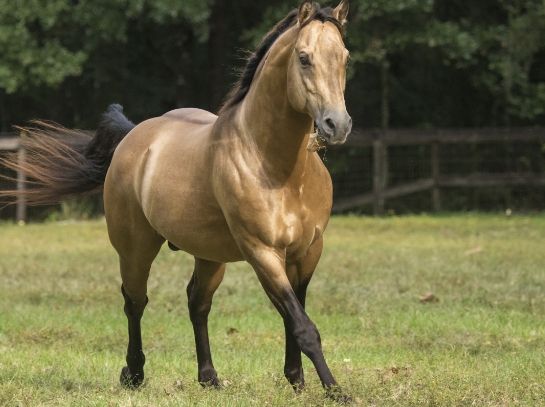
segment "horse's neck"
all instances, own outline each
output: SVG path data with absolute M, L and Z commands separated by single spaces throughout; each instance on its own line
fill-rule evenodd
M 310 116 L 295 111 L 289 102 L 287 91 L 287 71 L 295 37 L 295 33 L 287 31 L 273 46 L 258 71 L 248 94 L 240 106 L 239 116 L 244 135 L 248 139 L 248 143 L 257 149 L 259 153 L 271 171 L 286 175 L 295 175 L 305 171 L 305 165 L 309 153 L 306 148 L 309 134 L 313 127 L 313 121 Z

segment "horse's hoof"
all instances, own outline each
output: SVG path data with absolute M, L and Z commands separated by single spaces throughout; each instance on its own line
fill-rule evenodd
M 130 369 L 126 366 L 122 368 L 120 377 L 120 381 L 121 385 L 127 388 L 134 389 L 139 387 L 142 383 L 144 378 L 143 374 L 131 374 Z
M 337 387 L 336 388 L 332 388 L 327 390 L 326 393 L 327 397 L 336 402 L 342 405 L 347 405 L 352 404 L 353 400 L 349 395 L 343 393 L 341 389 Z
M 218 390 L 222 389 L 224 387 L 223 386 L 220 381 L 217 377 L 213 377 L 213 378 L 207 381 L 199 381 L 199 382 L 203 388 L 210 388 L 212 387 Z
M 305 382 L 303 381 L 304 382 L 294 383 L 290 383 L 292 387 L 296 394 L 301 394 L 305 388 Z

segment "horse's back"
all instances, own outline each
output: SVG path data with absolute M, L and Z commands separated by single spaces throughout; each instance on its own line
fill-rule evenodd
M 212 124 L 217 120 L 217 116 L 207 111 L 201 109 L 193 108 L 182 108 L 180 109 L 176 109 L 166 113 L 161 117 L 167 118 L 178 121 L 195 124 Z

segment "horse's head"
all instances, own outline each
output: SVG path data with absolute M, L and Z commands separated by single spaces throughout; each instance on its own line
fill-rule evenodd
M 352 120 L 346 110 L 344 95 L 346 80 L 346 69 L 349 58 L 349 53 L 344 44 L 341 33 L 348 11 L 348 0 L 344 0 L 334 9 L 322 9 L 319 16 L 311 0 L 306 0 L 300 5 L 298 17 L 300 29 L 290 61 L 288 76 L 288 94 L 290 102 L 295 110 L 309 114 L 317 123 L 319 138 L 329 144 L 342 144 L 351 130 Z

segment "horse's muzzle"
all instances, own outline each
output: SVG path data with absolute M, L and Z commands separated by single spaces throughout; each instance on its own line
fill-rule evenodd
M 322 121 L 317 123 L 322 137 L 326 140 L 327 143 L 331 145 L 342 144 L 346 141 L 346 139 L 352 128 L 352 120 L 346 111 L 325 111 Z

